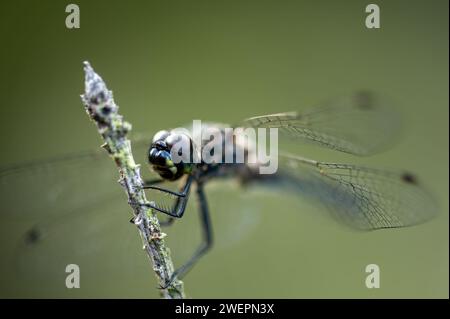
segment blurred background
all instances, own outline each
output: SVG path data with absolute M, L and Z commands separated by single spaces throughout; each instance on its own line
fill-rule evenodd
M 216 236 L 216 246 L 185 278 L 186 293 L 193 298 L 419 298 L 448 298 L 449 267 L 448 188 L 448 1 L 376 1 L 381 10 L 381 29 L 367 29 L 364 24 L 367 1 L 196 1 L 74 1 L 80 7 L 81 29 L 67 29 L 65 25 L 67 1 L 27 1 L 3 2 L 0 11 L 0 81 L 1 103 L 0 112 L 1 164 L 5 165 L 97 148 L 101 142 L 93 123 L 88 120 L 79 97 L 85 88 L 82 61 L 88 60 L 113 91 L 122 113 L 137 132 L 152 134 L 161 129 L 181 126 L 196 119 L 233 123 L 250 116 L 301 109 L 329 98 L 365 88 L 387 95 L 394 101 L 404 121 L 403 134 L 396 146 L 386 152 L 367 158 L 359 158 L 302 145 L 297 148 L 299 154 L 316 159 L 415 171 L 435 195 L 440 206 L 438 218 L 417 227 L 364 233 L 351 231 L 337 224 L 317 207 L 282 194 L 240 189 L 233 183 L 213 184 L 207 190 Z M 157 298 L 156 281 L 135 228 L 128 223 L 130 212 L 123 192 L 115 182 L 118 174 L 107 158 L 108 187 L 119 196 L 117 205 L 106 200 L 83 209 L 84 199 L 74 190 L 70 200 L 79 203 L 82 213 L 48 214 L 44 211 L 18 217 L 7 215 L 14 199 L 34 205 L 43 191 L 54 186 L 51 172 L 29 180 L 25 186 L 14 189 L 7 206 L 3 202 L 0 232 L 0 297 L 126 297 Z M 184 218 L 168 231 L 168 242 L 176 263 L 180 265 L 195 248 L 200 236 L 196 207 L 193 199 Z M 24 233 L 37 223 L 48 225 L 48 240 L 32 247 L 23 243 Z M 81 289 L 66 289 L 64 265 L 70 263 L 81 265 Z M 381 267 L 381 289 L 367 289 L 365 267 L 373 262 Z M 73 167 L 73 174 L 80 178 L 80 188 L 91 183 L 96 173 L 83 174 Z M 98 197 L 94 188 L 90 199 Z

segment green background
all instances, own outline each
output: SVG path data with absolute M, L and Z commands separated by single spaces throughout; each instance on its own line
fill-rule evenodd
M 2 3 L 0 11 L 0 78 L 1 106 L 0 111 L 1 165 L 98 147 L 100 143 L 96 130 L 85 114 L 79 96 L 83 91 L 82 61 L 89 60 L 114 92 L 122 113 L 137 131 L 150 132 L 182 125 L 194 119 L 234 122 L 250 116 L 293 110 L 364 87 L 391 96 L 404 119 L 403 136 L 395 148 L 369 158 L 357 158 L 302 145 L 297 149 L 300 154 L 313 158 L 411 170 L 417 173 L 436 196 L 441 207 L 439 216 L 429 223 L 413 228 L 363 233 L 349 231 L 321 215 L 320 209 L 281 194 L 268 196 L 240 190 L 231 183 L 213 187 L 209 198 L 215 228 L 220 235 L 228 213 L 247 204 L 254 213 L 247 226 L 217 240 L 217 246 L 185 278 L 186 292 L 193 298 L 241 297 L 312 298 L 348 297 L 369 298 L 448 297 L 448 172 L 448 1 L 375 1 L 381 7 L 381 29 L 368 29 L 364 26 L 366 1 L 79 1 L 82 28 L 70 30 L 65 27 L 67 1 L 17 1 Z M 17 275 L 13 260 L 20 249 L 16 243 L 30 221 L 4 220 L 1 225 L 1 252 L 0 297 L 157 297 L 156 282 L 140 245 L 136 230 L 127 223 L 128 214 L 124 212 L 116 231 L 110 231 L 106 246 L 96 254 L 70 261 L 81 266 L 81 288 L 68 290 L 64 284 L 64 268 L 52 276 Z M 184 245 L 191 244 L 182 237 L 199 231 L 193 202 L 187 214 L 168 235 L 172 251 L 178 265 L 187 255 Z M 381 289 L 367 289 L 365 285 L 365 265 L 377 263 L 381 269 Z M 40 180 L 17 191 L 17 199 L 28 198 L 27 189 L 39 188 Z M 93 244 L 74 236 L 82 248 Z M 117 251 L 125 239 L 132 243 L 123 251 Z

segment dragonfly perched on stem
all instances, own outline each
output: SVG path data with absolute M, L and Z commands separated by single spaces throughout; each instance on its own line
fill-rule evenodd
M 152 141 L 147 137 L 133 143 L 133 150 L 143 150 L 150 165 L 160 178 L 147 180 L 144 189 L 165 194 L 174 200 L 169 206 L 155 202 L 147 203 L 132 203 L 150 207 L 169 216 L 164 225 L 171 225 L 176 218 L 183 217 L 190 197 L 192 185 L 196 185 L 195 194 L 198 199 L 203 241 L 193 255 L 175 271 L 171 279 L 182 276 L 212 247 L 213 235 L 205 189 L 210 180 L 225 178 L 234 178 L 246 185 L 261 185 L 290 190 L 292 194 L 302 196 L 324 205 L 335 219 L 355 229 L 368 230 L 409 226 L 421 223 L 431 218 L 436 212 L 434 199 L 415 175 L 409 172 L 399 172 L 344 164 L 321 162 L 281 152 L 279 156 L 280 168 L 276 174 L 262 175 L 257 172 L 258 164 L 240 163 L 193 163 L 189 161 L 173 162 L 170 152 L 178 133 L 169 130 L 156 133 Z M 338 151 L 360 156 L 370 155 L 385 149 L 398 129 L 398 120 L 394 112 L 375 94 L 368 92 L 358 92 L 349 96 L 331 101 L 302 111 L 253 117 L 243 121 L 238 126 L 260 128 L 277 128 L 282 136 L 297 142 L 307 142 Z M 19 217 L 30 211 L 43 211 L 62 206 L 65 210 L 84 210 L 80 202 L 87 206 L 100 203 L 101 199 L 108 198 L 108 194 L 93 181 L 111 181 L 110 166 L 105 171 L 101 153 L 88 152 L 41 162 L 7 167 L 0 171 L 2 189 L 3 215 Z M 35 172 L 46 172 L 38 177 L 41 182 L 47 180 L 52 189 L 43 187 L 31 190 L 39 200 L 31 205 L 16 202 L 15 195 L 18 189 L 25 190 L 30 187 L 29 181 L 36 178 Z M 44 232 L 36 227 L 31 227 L 24 236 L 24 241 L 30 246 L 35 246 L 45 239 Z M 172 190 L 156 185 L 168 181 L 182 181 L 180 190 Z M 208 141 L 203 141 L 201 145 L 194 145 L 192 137 L 191 142 L 194 149 L 201 150 Z M 234 149 L 242 148 L 247 153 L 253 151 L 235 142 Z M 221 124 L 209 124 L 217 127 L 225 135 Z M 77 176 L 68 177 L 68 173 L 75 171 Z M 61 218 L 56 213 L 53 218 Z

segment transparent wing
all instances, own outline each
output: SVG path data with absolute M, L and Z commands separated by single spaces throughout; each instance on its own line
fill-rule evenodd
M 100 149 L 46 160 L 0 168 L 0 218 L 3 228 L 0 246 L 3 255 L 1 264 L 2 270 L 1 281 L 7 286 L 9 281 L 11 287 L 18 287 L 18 280 L 28 280 L 27 288 L 31 288 L 31 282 L 35 282 L 35 287 L 42 287 L 41 282 L 49 283 L 46 288 L 51 289 L 51 282 L 57 282 L 56 288 L 64 288 L 65 265 L 72 263 L 88 265 L 85 269 L 93 268 L 94 260 L 98 262 L 100 257 L 103 268 L 108 269 L 121 265 L 121 256 L 130 256 L 132 250 L 126 247 L 130 241 L 138 242 L 139 237 L 133 227 L 127 227 L 127 221 L 132 215 L 126 200 L 126 196 L 118 183 L 118 172 L 114 164 L 105 151 Z M 137 138 L 131 145 L 137 162 L 143 163 L 148 145 L 147 140 Z M 105 255 L 110 249 L 113 242 L 116 259 Z M 146 257 L 138 248 L 136 256 Z M 124 237 L 124 232 L 130 235 Z
M 10 217 L 15 218 L 28 218 L 34 216 L 40 217 L 56 213 L 60 215 L 64 212 L 74 212 L 78 211 L 77 207 L 93 202 L 108 195 L 114 195 L 123 198 L 124 194 L 117 182 L 118 176 L 116 167 L 105 151 L 100 149 L 50 159 L 0 168 L 0 197 L 2 204 L 0 214 L 0 218 Z M 137 162 L 144 163 L 148 141 L 138 137 L 132 144 L 133 151 Z
M 9 244 L 14 248 L 9 260 L 5 258 L 3 262 L 8 264 L 8 278 L 15 278 L 15 284 L 18 290 L 25 285 L 25 291 L 37 288 L 39 297 L 48 294 L 55 296 L 67 293 L 65 286 L 66 266 L 74 263 L 80 267 L 85 290 L 89 284 L 94 286 L 104 282 L 111 281 L 111 277 L 115 275 L 127 276 L 126 272 L 137 271 L 145 265 L 146 257 L 143 251 L 139 248 L 142 244 L 133 224 L 128 223 L 129 216 L 125 213 L 130 210 L 125 200 L 114 200 L 110 197 L 100 198 L 95 202 L 78 206 L 76 211 L 71 211 L 54 217 L 46 218 L 34 223 L 24 225 L 23 231 L 10 238 Z
M 278 128 L 280 133 L 285 135 L 328 148 L 352 154 L 363 156 L 369 155 L 380 151 L 387 146 L 400 128 L 399 118 L 387 102 L 375 94 L 368 92 L 359 92 L 340 99 L 336 99 L 315 107 L 298 112 L 281 113 L 254 117 L 244 120 L 244 126 L 267 128 Z
M 337 220 L 358 230 L 368 230 L 409 226 L 421 223 L 430 219 L 437 213 L 437 206 L 435 200 L 413 174 L 398 172 L 355 166 L 355 165 L 318 162 L 286 154 L 281 159 L 286 171 L 280 172 L 280 181 L 296 191 L 325 205 Z

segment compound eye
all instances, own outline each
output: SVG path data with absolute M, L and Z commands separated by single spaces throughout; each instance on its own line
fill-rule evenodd
M 168 137 L 170 133 L 169 132 L 165 130 L 162 130 L 158 132 L 154 135 L 152 142 L 157 142 L 155 141 L 163 140 L 167 138 L 167 135 Z
M 170 153 L 166 151 L 157 149 L 158 148 L 151 148 L 148 154 L 148 160 L 150 164 L 159 166 L 163 167 L 167 166 L 167 161 L 169 160 L 170 162 L 171 158 Z
M 191 162 L 192 146 L 191 140 L 189 136 L 183 133 L 172 133 L 166 138 L 167 147 L 171 150 L 172 160 L 176 163 L 182 162 L 187 163 Z
M 168 146 L 172 146 L 176 143 L 181 140 L 181 136 L 179 134 L 175 134 L 173 133 L 169 135 L 168 135 L 165 140 Z

